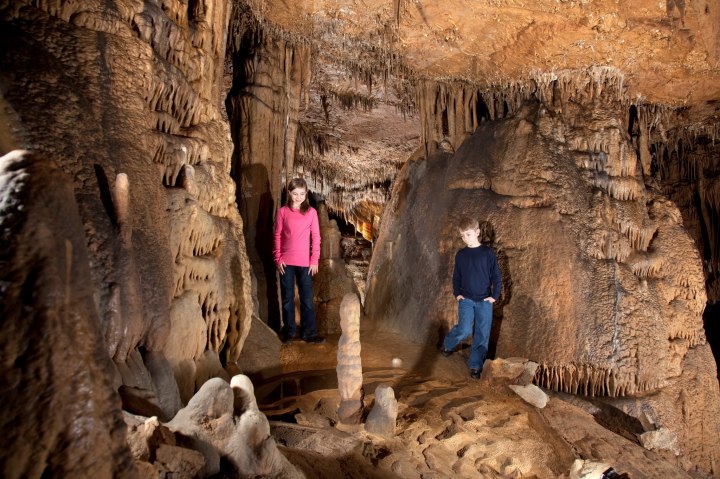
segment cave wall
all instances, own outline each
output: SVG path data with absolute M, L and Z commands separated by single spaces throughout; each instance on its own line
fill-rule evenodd
M 232 175 L 238 185 L 237 200 L 243 220 L 245 238 L 248 238 L 248 255 L 256 280 L 259 316 L 277 331 L 281 323 L 277 280 L 273 254 L 273 233 L 275 212 L 281 205 L 283 188 L 295 172 L 293 167 L 300 106 L 306 94 L 310 79 L 310 46 L 285 37 L 279 32 L 262 26 L 249 6 L 239 1 L 234 5 L 230 26 L 229 56 L 232 62 L 232 86 L 226 101 L 235 147 L 232 159 Z
M 126 0 L 109 2 L 33 1 L 4 2 L 0 7 L 0 56 L 3 66 L 0 95 L 8 123 L 3 126 L 4 148 L 25 148 L 53 159 L 71 177 L 89 252 L 90 276 L 106 352 L 113 360 L 120 378 L 119 387 L 126 409 L 170 418 L 208 376 L 223 374 L 222 363 L 237 360 L 249 327 L 252 309 L 250 276 L 242 231 L 242 222 L 235 204 L 235 186 L 229 174 L 232 143 L 222 105 L 222 75 L 230 2 L 165 0 L 156 2 Z
M 425 85 L 420 105 L 427 156 L 407 164 L 396 180 L 391 200 L 383 215 L 381 232 L 370 267 L 365 312 L 382 326 L 410 336 L 417 341 L 440 340 L 456 320 L 456 307 L 451 288 L 453 256 L 462 245 L 455 226 L 461 216 L 470 215 L 482 222 L 485 240 L 498 252 L 505 290 L 495 309 L 493 335 L 497 357 L 526 357 L 540 364 L 536 380 L 538 385 L 575 394 L 642 398 L 654 418 L 679 436 L 682 449 L 706 472 L 719 452 L 714 439 L 719 431 L 720 397 L 713 370 L 714 362 L 703 331 L 702 314 L 706 301 L 702 261 L 695 244 L 685 228 L 678 208 L 647 181 L 640 155 L 627 134 L 629 105 L 623 98 L 622 79 L 613 71 L 590 70 L 564 73 L 563 79 L 540 77 L 522 88 L 508 88 L 472 95 L 473 85 Z
M 114 369 L 104 344 L 92 286 L 87 280 L 90 274 L 88 248 L 71 180 L 54 162 L 38 154 L 16 151 L 0 158 L 0 241 L 3 246 L 0 254 L 0 356 L 2 363 L 0 386 L 3 408 L 0 414 L 0 427 L 3 433 L 3 446 L 0 450 L 0 476 L 9 479 L 49 477 L 103 478 L 134 477 L 134 468 L 125 438 L 125 426 L 116 389 Z

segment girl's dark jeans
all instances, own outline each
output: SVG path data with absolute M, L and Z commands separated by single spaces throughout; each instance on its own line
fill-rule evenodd
M 313 302 L 313 298 L 312 277 L 309 272 L 309 267 L 286 265 L 284 274 L 280 276 L 282 311 L 283 323 L 282 334 L 284 337 L 293 338 L 296 333 L 295 310 L 295 283 L 297 283 L 300 302 L 300 338 L 305 339 L 314 338 L 317 334 L 316 323 L 316 317 Z

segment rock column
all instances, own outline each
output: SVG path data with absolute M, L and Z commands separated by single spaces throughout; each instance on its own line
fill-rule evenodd
M 340 403 L 338 411 L 338 417 L 341 424 L 359 424 L 362 416 L 364 391 L 362 385 L 362 370 L 360 354 L 361 350 L 359 326 L 360 318 L 360 303 L 356 294 L 346 294 L 343 299 L 340 308 L 342 334 L 338 344 L 337 361 L 338 388 L 340 395 Z

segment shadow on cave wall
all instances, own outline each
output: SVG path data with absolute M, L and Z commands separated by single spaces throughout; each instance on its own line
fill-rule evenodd
M 267 168 L 263 165 L 257 164 L 243 165 L 231 173 L 236 183 L 236 199 L 243 221 L 243 233 L 247 242 L 248 256 L 255 276 L 258 305 L 258 317 L 267 319 L 268 324 L 274 331 L 279 331 L 281 325 L 277 278 L 273 255 L 273 222 L 275 206 L 270 185 Z
M 708 303 L 703 314 L 703 319 L 704 327 L 708 343 L 710 344 L 713 355 L 716 361 L 716 375 L 720 381 L 720 303 L 712 304 Z

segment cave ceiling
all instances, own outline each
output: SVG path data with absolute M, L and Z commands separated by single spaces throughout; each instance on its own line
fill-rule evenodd
M 323 1 L 249 0 L 246 4 L 264 27 L 293 41 L 312 45 L 312 82 L 306 107 L 300 112 L 299 158 L 296 163 L 307 177 L 318 178 L 314 190 L 327 192 L 343 190 L 345 197 L 331 197 L 330 208 L 347 212 L 382 200 L 363 201 L 369 186 L 390 182 L 401 163 L 420 145 L 416 88 L 419 80 L 444 83 L 460 82 L 487 91 L 515 92 L 527 96 L 538 78 L 573 78 L 573 72 L 611 75 L 620 81 L 619 89 L 627 104 L 657 105 L 672 113 L 664 129 L 701 126 L 706 131 L 717 132 L 720 114 L 720 5 L 711 0 L 540 0 L 534 1 L 512 0 L 329 0 Z M 303 133 L 325 146 L 302 149 Z
M 255 3 L 267 20 L 289 32 L 318 39 L 331 30 L 337 40 L 335 48 L 353 39 L 395 54 L 414 75 L 436 79 L 461 79 L 487 86 L 526 81 L 536 73 L 601 66 L 616 68 L 624 76 L 628 96 L 633 99 L 676 106 L 709 107 L 717 111 L 716 101 L 720 96 L 720 7 L 715 1 L 703 0 L 577 0 L 489 0 L 481 1 L 459 0 L 434 1 L 422 0 L 348 0 L 302 1 L 269 0 Z

